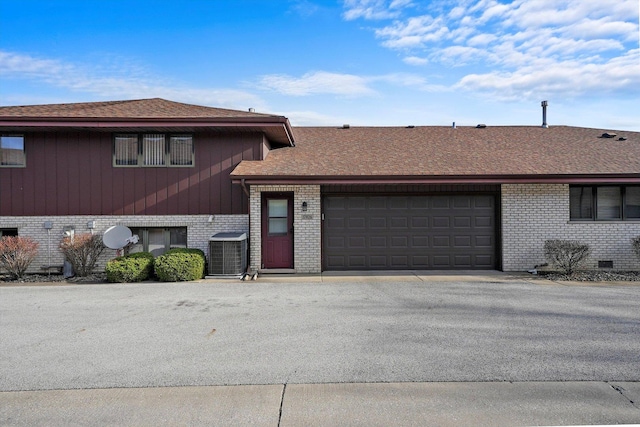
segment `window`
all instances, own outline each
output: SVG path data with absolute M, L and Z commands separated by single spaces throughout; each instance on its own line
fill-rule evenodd
M 25 167 L 26 165 L 25 149 L 24 144 L 24 136 L 20 135 L 0 135 L 0 167 Z
M 131 228 L 133 234 L 138 235 L 139 239 L 138 243 L 129 250 L 129 253 L 142 252 L 150 252 L 155 256 L 162 255 L 170 249 L 177 248 L 187 248 L 187 227 L 174 227 L 172 228 Z
M 18 236 L 18 229 L 16 228 L 0 228 L 0 238 L 7 236 Z
M 193 139 L 192 135 L 139 134 L 122 134 L 114 136 L 114 166 L 130 166 L 163 167 L 171 166 L 178 167 L 189 167 L 194 166 L 193 143 Z
M 601 186 L 570 186 L 570 217 L 571 221 L 592 220 L 640 220 L 640 186 L 622 186 L 605 185 Z

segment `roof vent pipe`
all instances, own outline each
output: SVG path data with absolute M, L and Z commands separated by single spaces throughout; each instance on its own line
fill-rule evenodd
M 250 108 L 249 107 L 248 112 L 253 113 L 255 112 L 255 108 Z
M 541 102 L 543 118 L 542 128 L 547 128 L 549 127 L 547 123 L 547 110 L 548 102 L 545 100 Z
M 458 128 L 456 126 L 456 122 L 453 122 L 452 124 L 452 128 L 454 129 Z

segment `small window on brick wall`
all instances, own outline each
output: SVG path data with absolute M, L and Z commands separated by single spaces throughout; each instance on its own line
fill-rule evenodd
M 7 236 L 18 236 L 18 229 L 16 228 L 0 228 L 0 238 Z
M 149 252 L 156 256 L 162 255 L 169 250 L 175 248 L 187 248 L 187 227 L 174 227 L 168 228 L 154 227 L 152 228 L 131 228 L 133 234 L 138 235 L 139 239 L 138 243 L 129 250 L 130 253 L 141 252 Z
M 600 186 L 570 186 L 570 219 L 573 221 L 587 221 L 640 220 L 640 186 L 627 186 L 604 185 Z

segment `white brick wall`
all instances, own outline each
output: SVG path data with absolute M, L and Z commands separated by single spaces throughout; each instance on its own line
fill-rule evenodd
M 64 260 L 62 253 L 58 249 L 58 245 L 62 239 L 64 227 L 73 226 L 77 234 L 90 232 L 86 225 L 90 221 L 95 221 L 94 233 L 102 233 L 108 228 L 114 225 L 124 225 L 130 227 L 187 227 L 187 247 L 202 249 L 208 257 L 208 241 L 212 235 L 221 232 L 249 232 L 249 220 L 248 215 L 213 215 L 212 222 L 209 222 L 209 215 L 177 215 L 173 216 L 62 216 L 42 217 L 38 216 L 20 217 L 0 217 L 0 228 L 17 228 L 20 236 L 31 237 L 39 243 L 39 254 L 32 264 L 28 272 L 33 273 L 40 272 L 40 265 L 61 265 Z M 97 271 L 103 271 L 107 261 L 115 256 L 115 250 L 106 249 L 99 261 Z M 46 220 L 54 224 L 48 235 L 43 225 Z
M 640 269 L 640 263 L 633 253 L 630 241 L 631 237 L 640 236 L 640 221 L 574 222 L 569 221 L 569 184 L 504 184 L 502 188 L 502 237 L 503 271 L 524 271 L 544 262 L 543 246 L 546 239 L 567 239 L 583 241 L 591 246 L 592 254 L 585 267 L 596 268 L 599 260 L 612 261 L 615 269 Z
M 261 204 L 263 192 L 294 192 L 294 268 L 297 273 L 321 273 L 321 203 L 320 186 L 316 185 L 251 185 L 250 190 L 250 249 L 250 265 L 253 270 L 261 269 L 262 256 L 261 249 Z M 307 211 L 303 213 L 301 206 L 305 200 L 307 204 Z

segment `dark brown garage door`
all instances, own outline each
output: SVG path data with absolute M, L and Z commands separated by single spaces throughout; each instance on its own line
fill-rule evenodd
M 323 248 L 323 261 L 325 270 L 462 269 L 496 269 L 496 242 L 495 195 L 443 195 L 421 196 L 346 196 L 328 196 L 324 197 Z

